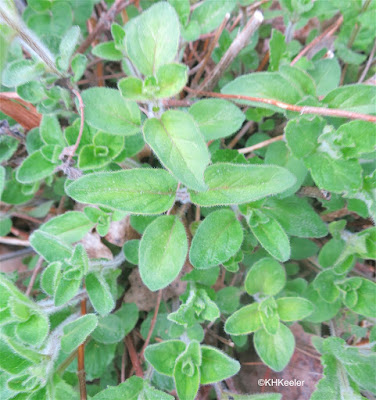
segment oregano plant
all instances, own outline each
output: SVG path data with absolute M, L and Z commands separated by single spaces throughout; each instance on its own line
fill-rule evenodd
M 250 0 L 3 0 L 0 4 L 0 395 L 3 400 L 203 400 L 207 399 L 238 400 L 346 400 L 375 399 L 376 294 L 375 273 L 376 245 L 376 144 L 375 27 L 376 1 Z M 306 373 L 306 379 L 297 381 L 296 371 Z

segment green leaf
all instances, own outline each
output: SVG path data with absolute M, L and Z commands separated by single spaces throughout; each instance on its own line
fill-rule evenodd
M 170 4 L 174 7 L 178 15 L 182 26 L 184 26 L 187 24 L 190 14 L 190 5 L 189 0 L 168 0 Z
M 4 70 L 2 74 L 2 85 L 10 88 L 19 86 L 36 79 L 43 73 L 43 66 L 34 62 L 36 61 L 30 60 L 16 60 L 11 62 L 6 65 Z
M 61 275 L 62 263 L 58 261 L 55 261 L 48 265 L 48 266 L 43 272 L 40 281 L 41 286 L 44 292 L 53 297 L 57 287 L 58 283 Z
M 131 264 L 138 265 L 139 261 L 139 252 L 140 240 L 138 239 L 132 239 L 134 240 L 129 240 L 124 244 L 123 249 L 124 255 L 127 261 L 131 263 Z
M 85 55 L 77 53 L 73 58 L 71 62 L 71 67 L 74 74 L 72 81 L 75 82 L 79 81 L 83 75 L 86 69 L 87 63 L 87 58 Z
M 376 284 L 370 280 L 363 278 L 358 278 L 362 280 L 361 281 L 361 286 L 356 289 L 357 296 L 357 300 L 356 304 L 351 306 L 350 306 L 345 299 L 345 305 L 349 307 L 353 311 L 364 316 L 372 318 L 376 318 L 376 306 L 375 302 Z M 350 279 L 355 279 L 354 277 Z
M 81 317 L 76 320 L 65 325 L 63 329 L 64 334 L 61 339 L 61 347 L 64 352 L 69 354 L 72 351 L 77 348 L 80 344 L 84 342 L 85 340 L 96 327 L 98 322 L 97 317 L 93 314 L 88 314 Z
M 27 321 L 17 324 L 16 330 L 16 334 L 19 339 L 23 342 L 35 347 L 39 347 L 43 343 L 47 336 L 49 331 L 49 322 L 48 317 L 42 314 L 36 313 L 31 316 Z
M 0 162 L 2 162 L 8 160 L 14 153 L 17 149 L 19 142 L 14 138 L 9 136 L 1 135 L 0 138 Z
M 279 329 L 276 334 L 272 335 L 269 334 L 263 329 L 257 331 L 254 335 L 254 343 L 255 349 L 262 361 L 274 371 L 279 372 L 285 368 L 289 362 L 293 354 L 295 345 L 295 339 L 289 328 L 282 324 L 280 324 Z
M 119 91 L 113 89 L 97 87 L 88 89 L 82 92 L 82 99 L 85 106 L 85 121 L 94 128 L 113 134 L 128 136 L 136 134 L 141 128 L 141 118 L 140 111 L 136 103 L 125 99 L 121 95 Z
M 124 338 L 122 322 L 118 315 L 113 314 L 109 314 L 108 316 L 102 317 L 98 319 L 98 324 L 94 331 L 92 332 L 92 336 L 97 342 L 106 344 L 110 344 L 120 342 Z
M 87 380 L 90 381 L 95 379 L 104 377 L 107 371 L 111 368 L 110 363 L 114 360 L 117 344 L 112 344 L 106 345 L 98 343 L 94 340 L 90 340 L 88 344 L 85 347 L 85 368 L 86 372 Z
M 369 114 L 375 114 L 374 106 L 376 99 L 376 87 L 372 85 L 356 84 L 342 86 L 336 89 L 327 94 L 323 101 L 325 103 L 331 108 L 341 109 L 354 112 Z
M 133 330 L 138 320 L 139 316 L 138 308 L 137 308 L 136 304 L 132 303 L 123 303 L 121 307 L 115 312 L 115 315 L 119 317 L 122 324 L 123 334 L 124 337 Z
M 332 303 L 338 298 L 340 292 L 338 288 L 335 283 L 341 277 L 336 274 L 332 269 L 328 269 L 320 272 L 315 278 L 313 282 L 313 288 L 318 291 L 321 298 L 327 302 Z
M 259 305 L 260 318 L 264 329 L 268 333 L 272 335 L 276 334 L 279 328 L 280 323 L 278 314 L 277 309 L 277 305 L 274 297 L 268 297 L 261 301 Z
M 53 218 L 44 224 L 40 226 L 39 230 L 43 232 L 47 233 L 58 238 L 62 241 L 69 244 L 76 242 L 82 239 L 93 227 L 94 223 L 90 221 L 88 217 L 82 212 L 76 211 L 70 211 L 63 214 Z
M 42 119 L 41 124 L 39 130 L 42 141 L 46 144 L 59 145 L 63 146 L 65 145 L 62 132 L 59 121 L 55 115 L 44 115 Z
M 66 188 L 66 193 L 76 201 L 84 203 L 98 205 L 126 212 L 140 214 L 159 214 L 168 210 L 173 204 L 177 187 L 177 181 L 167 172 L 160 169 L 133 169 L 114 172 L 101 172 L 84 176 L 70 183 Z
M 299 297 L 284 297 L 276 300 L 278 311 L 279 316 L 282 321 L 294 321 L 301 320 L 311 315 L 314 310 L 314 305 L 309 301 L 303 298 Z
M 115 61 L 121 61 L 124 57 L 121 51 L 118 50 L 115 46 L 115 42 L 113 41 L 109 41 L 107 42 L 101 43 L 97 45 L 92 49 L 92 53 L 93 55 L 106 60 Z
M 289 104 L 295 104 L 301 100 L 305 94 L 299 86 L 299 82 L 294 79 L 290 78 L 294 83 L 293 83 L 287 78 L 288 74 L 283 75 L 278 72 L 257 72 L 251 74 L 243 75 L 230 82 L 221 89 L 222 94 L 227 94 L 240 95 L 258 98 L 274 99 Z M 237 100 L 238 103 L 259 107 L 261 103 L 245 100 Z M 273 105 L 263 103 L 261 107 L 281 112 L 281 109 Z
M 96 311 L 101 315 L 105 315 L 112 311 L 112 309 L 116 306 L 109 287 L 107 283 L 101 274 L 92 272 L 88 274 L 85 279 L 85 284 L 88 295 L 91 303 Z
M 243 307 L 230 316 L 226 321 L 224 329 L 225 329 L 225 332 L 231 335 L 243 335 L 248 334 L 254 332 L 258 330 L 262 327 L 260 316 L 258 303 L 253 303 L 253 304 Z
M 194 342 L 191 342 L 184 352 L 178 357 L 175 364 L 173 376 L 177 393 L 180 400 L 194 400 L 197 394 L 199 388 L 200 382 L 200 372 L 199 365 L 196 364 L 189 351 L 192 346 Z
M 193 10 L 191 17 L 191 23 L 196 20 L 201 30 L 201 34 L 205 34 L 210 32 L 217 28 L 223 20 L 226 14 L 231 12 L 235 6 L 234 2 L 226 0 L 219 0 L 212 2 L 212 1 L 200 3 L 198 7 Z
M 263 223 L 262 222 L 255 226 L 250 225 L 250 229 L 256 238 L 267 252 L 278 260 L 282 262 L 287 261 L 290 257 L 291 250 L 288 236 L 276 219 L 270 218 L 269 220 Z
M 203 190 L 206 188 L 203 177 L 205 168 L 209 162 L 209 154 L 205 143 L 199 130 L 190 115 L 181 111 L 170 110 L 164 113 L 160 120 L 153 118 L 147 120 L 143 128 L 145 140 L 156 154 L 164 166 L 175 175 L 177 179 L 190 188 L 197 190 Z
M 341 73 L 341 68 L 337 59 L 337 58 L 328 58 L 324 59 L 321 59 L 315 62 L 314 69 L 307 70 L 315 81 L 316 85 L 316 90 L 317 96 L 325 96 L 331 91 L 337 88 L 340 81 Z
M 312 177 L 318 187 L 334 193 L 340 193 L 347 191 L 360 189 L 362 185 L 362 170 L 358 161 L 354 159 L 350 160 L 336 159 L 325 153 L 316 153 L 308 157 L 306 161 L 306 165 L 311 171 Z
M 136 376 L 134 376 L 117 386 L 113 387 L 108 387 L 97 394 L 91 400 L 114 400 L 121 399 L 134 400 L 138 400 L 139 396 L 143 389 L 144 383 L 143 379 Z
M 147 227 L 142 237 L 139 252 L 139 269 L 142 281 L 152 292 L 163 288 L 173 282 L 180 272 L 184 264 L 187 253 L 188 247 L 187 239 L 184 227 L 178 217 L 165 215 L 158 218 Z
M 79 38 L 80 34 L 80 28 L 77 26 L 73 26 L 66 32 L 60 43 L 59 50 L 59 55 L 56 61 L 58 68 L 62 71 L 66 72 L 69 68 L 70 60 L 73 54 Z
M 204 385 L 213 383 L 221 381 L 231 377 L 239 372 L 240 368 L 239 362 L 231 358 L 224 353 L 213 347 L 204 345 L 201 346 L 202 358 L 202 363 L 200 367 L 200 375 L 201 373 L 200 383 Z
M 81 279 L 67 279 L 63 277 L 58 281 L 55 294 L 54 301 L 55 306 L 61 306 L 66 303 L 74 297 L 77 293 L 81 285 Z
M 23 357 L 22 355 L 17 353 L 9 344 L 4 336 L 0 336 L 0 351 L 1 355 L 0 360 L 0 369 L 9 373 L 13 375 L 17 375 L 33 364 L 27 357 Z
M 172 62 L 174 59 L 178 50 L 179 34 L 179 21 L 175 11 L 167 2 L 160 2 L 149 8 L 136 18 L 132 19 L 127 26 L 126 33 L 125 42 L 128 55 L 132 62 L 140 72 L 146 76 L 155 74 L 162 65 Z
M 37 150 L 23 161 L 16 173 L 16 179 L 20 182 L 26 184 L 36 182 L 40 180 L 44 179 L 53 174 L 58 164 L 48 161 L 43 155 L 41 150 Z
M 223 138 L 231 135 L 240 129 L 245 119 L 244 113 L 236 106 L 231 102 L 221 99 L 205 99 L 197 102 L 189 108 L 189 112 L 198 124 L 199 128 L 205 139 L 207 141 Z
M 186 66 L 182 64 L 175 63 L 171 64 L 167 64 L 160 67 L 157 72 L 156 76 L 158 84 L 158 89 L 155 94 L 155 98 L 166 98 L 171 97 L 179 93 L 184 87 L 187 81 L 188 77 L 188 70 Z
M 42 256 L 45 260 L 49 262 L 58 261 L 62 261 L 71 257 L 72 251 L 71 247 L 65 244 L 57 238 L 45 232 L 39 230 L 35 230 L 30 237 L 30 243 L 36 252 Z
M 318 146 L 318 138 L 321 134 L 325 126 L 325 121 L 316 116 L 313 118 L 301 117 L 289 121 L 286 126 L 285 131 L 285 135 L 288 146 L 296 158 L 300 159 L 306 157 L 314 152 Z
M 270 50 L 269 67 L 270 71 L 278 71 L 282 58 L 286 51 L 286 46 L 285 37 L 278 29 L 273 29 L 272 32 L 270 42 L 269 41 Z
M 263 209 L 266 215 L 273 216 L 278 221 L 281 226 L 289 235 L 308 238 L 317 238 L 325 236 L 329 233 L 326 225 L 310 205 L 306 199 L 294 196 L 282 199 L 269 198 Z
M 209 187 L 207 191 L 203 192 L 196 192 L 190 191 L 191 201 L 201 206 L 207 206 L 241 204 L 261 199 L 270 195 L 279 193 L 284 191 L 290 187 L 295 183 L 295 178 L 287 169 L 276 166 L 246 165 L 223 163 L 218 163 L 208 167 L 205 172 L 205 182 Z
M 243 231 L 241 225 L 233 211 L 227 210 L 218 210 L 208 215 L 200 225 L 192 240 L 189 255 L 190 260 L 193 266 L 198 269 L 205 269 L 213 267 L 226 261 L 239 250 L 243 240 Z
M 5 185 L 6 171 L 4 167 L 2 166 L 0 166 L 0 201 Z M 4 236 L 3 234 L 0 236 Z
M 271 296 L 275 295 L 281 291 L 285 285 L 286 281 L 286 274 L 283 266 L 272 258 L 268 257 L 269 258 L 263 258 L 255 263 L 248 272 L 244 283 L 246 291 L 251 295 L 258 293 L 262 293 Z
M 375 124 L 370 122 L 357 120 L 341 125 L 335 134 L 334 143 L 341 148 L 341 151 L 345 158 L 350 158 L 359 157 L 363 154 L 372 152 L 376 150 L 375 135 Z
M 319 294 L 314 288 L 312 284 L 310 284 L 307 289 L 304 293 L 305 297 L 312 303 L 316 306 L 312 314 L 308 316 L 305 320 L 309 322 L 317 323 L 321 323 L 321 322 L 330 320 L 332 317 L 333 319 L 340 309 L 342 304 L 340 297 L 333 303 L 329 303 L 322 299 L 322 298 Z
M 145 350 L 145 358 L 153 367 L 157 371 L 162 374 L 173 377 L 174 368 L 176 360 L 184 351 L 186 347 L 185 343 L 179 340 L 169 340 L 163 342 L 148 346 Z

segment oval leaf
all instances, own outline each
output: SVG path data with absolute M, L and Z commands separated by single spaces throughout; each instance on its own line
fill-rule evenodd
M 120 92 L 116 90 L 108 88 L 97 87 L 88 89 L 82 92 L 82 99 L 85 106 L 85 121 L 91 126 L 105 132 L 126 136 L 133 135 L 140 131 L 141 117 L 139 108 L 135 102 L 127 100 L 121 96 Z
M 96 327 L 98 322 L 97 317 L 93 314 L 87 314 L 68 324 L 64 326 L 63 330 L 64 334 L 61 339 L 61 347 L 64 352 L 69 354 L 72 351 L 85 341 L 85 340 L 89 335 Z
M 207 191 L 198 193 L 190 190 L 190 194 L 192 202 L 202 206 L 229 205 L 246 203 L 260 199 L 275 194 L 283 192 L 294 184 L 296 179 L 287 169 L 276 166 L 246 165 L 226 163 L 218 163 L 208 167 L 205 172 L 205 182 L 209 187 Z
M 303 298 L 299 297 L 284 297 L 276 300 L 278 311 L 279 316 L 282 321 L 294 321 L 301 320 L 311 315 L 314 310 L 313 304 L 309 301 Z
M 183 225 L 177 217 L 173 216 L 161 216 L 151 223 L 146 229 L 140 243 L 139 256 L 139 268 L 142 281 L 152 292 L 163 288 L 173 282 L 180 272 L 184 264 L 186 258 L 188 247 L 186 233 Z
M 279 329 L 276 334 L 272 335 L 268 334 L 265 330 L 259 330 L 254 335 L 254 345 L 257 353 L 263 362 L 273 370 L 277 372 L 281 371 L 286 367 L 290 360 L 294 351 L 295 345 L 295 339 L 289 328 L 282 324 L 280 324 Z
M 85 281 L 86 289 L 90 300 L 93 306 L 98 313 L 102 315 L 106 315 L 115 307 L 115 303 L 113 298 L 109 287 L 107 283 L 102 276 L 98 273 L 90 273 L 86 276 Z
M 233 211 L 229 210 L 219 210 L 209 214 L 200 225 L 196 233 L 193 238 L 189 255 L 190 260 L 193 266 L 198 269 L 205 269 L 213 267 L 226 261 L 239 250 L 243 240 L 243 231 L 241 225 Z
M 204 190 L 206 187 L 204 181 L 204 171 L 209 161 L 209 154 L 205 143 L 202 136 L 193 119 L 190 115 L 181 111 L 176 111 L 172 110 L 164 113 L 160 120 L 153 118 L 146 121 L 143 129 L 145 140 L 157 155 L 164 166 L 176 176 L 176 178 L 188 187 L 197 190 Z
M 115 172 L 102 172 L 84 176 L 74 181 L 66 187 L 66 193 L 75 200 L 82 203 L 93 204 L 107 207 L 126 212 L 140 214 L 159 214 L 168 210 L 173 204 L 177 187 L 177 181 L 167 172 L 160 169 L 132 169 Z
M 226 321 L 224 329 L 225 329 L 225 332 L 231 335 L 245 335 L 258 330 L 262 327 L 262 325 L 258 308 L 258 303 L 253 303 L 253 304 L 243 307 L 230 316 Z

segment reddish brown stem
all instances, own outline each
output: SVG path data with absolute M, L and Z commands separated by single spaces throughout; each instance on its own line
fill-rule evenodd
M 80 94 L 77 90 L 73 90 L 73 92 L 77 97 L 79 102 L 80 116 L 81 120 L 80 123 L 80 127 L 79 134 L 77 138 L 76 142 L 67 160 L 67 162 L 68 166 L 77 149 L 80 143 L 82 137 L 84 126 L 84 104 L 82 98 Z
M 150 341 L 155 325 L 157 318 L 158 313 L 162 297 L 162 290 L 159 290 L 157 298 L 157 301 L 153 317 L 151 321 L 150 328 L 146 339 L 142 348 L 140 352 L 140 359 L 143 360 L 144 356 L 144 352 Z
M 79 381 L 80 393 L 80 400 L 87 400 L 86 381 L 85 364 L 84 357 L 85 343 L 82 343 L 78 348 L 78 368 L 77 372 Z M 81 300 L 81 315 L 86 315 L 86 299 L 82 299 L 84 300 Z
M 343 21 L 343 17 L 342 14 L 334 24 L 333 26 L 329 26 L 323 33 L 318 36 L 313 40 L 305 47 L 302 50 L 293 60 L 290 65 L 293 65 L 301 58 L 306 54 L 317 44 L 321 41 L 322 41 L 324 37 L 330 36 L 336 32 L 341 25 Z
M 128 351 L 131 361 L 133 367 L 137 376 L 143 378 L 144 374 L 142 369 L 140 360 L 138 356 L 131 337 L 130 334 L 125 337 L 124 341 Z
M 244 100 L 259 103 L 268 104 L 285 110 L 297 112 L 301 114 L 311 114 L 351 119 L 358 119 L 376 123 L 376 116 L 358 113 L 344 110 L 310 106 L 299 106 L 285 103 L 278 100 L 239 95 L 223 94 L 214 92 L 198 91 L 185 87 L 186 91 L 193 93 L 199 96 L 212 97 L 234 100 Z
M 43 258 L 41 256 L 38 260 L 36 265 L 34 269 L 33 270 L 32 275 L 29 282 L 28 286 L 25 293 L 27 297 L 28 296 L 29 296 L 31 292 L 37 276 L 42 266 L 43 262 Z
M 239 153 L 244 154 L 252 152 L 255 150 L 268 146 L 268 145 L 277 141 L 283 140 L 284 136 L 285 135 L 282 135 L 275 137 L 256 144 L 245 148 L 239 149 L 238 150 Z

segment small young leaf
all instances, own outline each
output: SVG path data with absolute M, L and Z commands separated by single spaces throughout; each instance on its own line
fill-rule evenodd
M 254 303 L 243 307 L 230 316 L 226 321 L 224 328 L 226 332 L 231 335 L 243 335 L 248 334 L 254 332 L 258 330 L 262 327 L 260 316 L 258 303 Z
M 55 293 L 54 302 L 55 306 L 61 306 L 66 303 L 74 297 L 77 293 L 81 285 L 81 278 L 77 279 L 67 279 L 63 277 L 58 281 Z
M 61 275 L 61 270 L 62 266 L 61 262 L 56 261 L 48 265 L 48 267 L 43 271 L 40 282 L 42 288 L 44 292 L 51 296 L 54 296 L 59 279 Z
M 39 130 L 42 141 L 46 144 L 59 145 L 63 146 L 65 145 L 62 132 L 59 121 L 55 115 L 44 115 L 42 119 L 41 124 Z
M 278 262 L 271 258 L 263 258 L 254 264 L 248 272 L 245 281 L 245 290 L 251 295 L 258 293 L 262 293 L 271 296 L 275 295 L 281 291 L 285 285 L 286 281 L 286 274 L 284 268 Z
M 170 284 L 179 274 L 184 264 L 188 248 L 187 239 L 184 227 L 180 220 L 174 216 L 161 216 L 150 224 L 146 229 L 141 240 L 139 252 L 139 268 L 142 281 L 152 292 L 163 288 Z
M 352 311 L 370 318 L 376 318 L 376 306 L 375 302 L 376 284 L 370 280 L 363 278 L 359 278 L 361 279 L 361 283 L 360 287 L 356 289 L 357 296 L 357 300 L 356 304 L 351 306 L 345 303 Z M 350 278 L 351 280 L 356 278 Z
M 225 163 L 218 163 L 208 167 L 205 172 L 205 182 L 209 187 L 207 191 L 203 192 L 196 192 L 190 191 L 191 201 L 199 205 L 208 207 L 218 205 L 224 205 L 241 204 L 261 199 L 270 195 L 283 192 L 294 184 L 296 179 L 287 169 L 276 166 L 245 165 Z
M 69 63 L 72 56 L 80 35 L 80 28 L 77 26 L 73 26 L 66 32 L 60 43 L 59 50 L 59 56 L 56 61 L 58 66 L 60 70 L 66 72 L 69 67 Z
M 260 223 L 256 226 L 250 226 L 252 232 L 257 239 L 264 248 L 271 255 L 281 262 L 287 261 L 290 257 L 291 250 L 288 236 L 276 219 L 270 218 L 266 223 Z
M 241 110 L 231 102 L 221 99 L 205 99 L 197 102 L 189 108 L 189 112 L 193 117 L 197 123 L 201 132 L 203 135 L 206 141 L 213 140 L 226 137 L 239 130 L 245 120 L 245 116 Z
M 76 201 L 84 203 L 98 205 L 126 212 L 140 214 L 159 214 L 168 210 L 173 204 L 177 187 L 177 181 L 167 172 L 160 169 L 132 169 L 114 172 L 103 172 L 87 175 L 80 178 L 67 185 L 66 189 L 66 193 Z
M 153 118 L 146 121 L 143 129 L 145 140 L 150 146 L 167 169 L 171 171 L 180 182 L 195 190 L 204 190 L 206 187 L 203 179 L 204 171 L 209 161 L 209 154 L 205 143 L 192 117 L 188 114 L 181 111 L 167 111 L 162 116 L 160 120 Z
M 132 19 L 127 27 L 125 41 L 128 56 L 139 71 L 146 76 L 154 75 L 162 65 L 172 62 L 174 59 L 178 50 L 179 34 L 179 21 L 175 11 L 167 2 L 159 2 L 149 8 L 136 18 Z
M 189 254 L 190 261 L 195 268 L 200 269 L 205 269 L 213 267 L 226 261 L 239 250 L 243 240 L 243 232 L 241 224 L 237 219 L 233 211 L 227 210 L 218 210 L 208 215 L 200 225 L 196 233 L 193 238 Z
M 171 97 L 179 93 L 184 87 L 187 81 L 188 77 L 187 72 L 187 67 L 182 64 L 173 63 L 175 64 L 167 64 L 162 66 L 158 69 L 156 77 L 158 84 L 158 89 L 154 96 L 157 98 L 166 98 Z
M 145 350 L 145 359 L 160 373 L 169 376 L 173 376 L 174 368 L 176 360 L 184 351 L 186 347 L 185 343 L 179 340 L 171 340 L 158 343 L 153 345 L 149 345 Z
M 54 173 L 55 169 L 60 162 L 56 164 L 47 160 L 43 155 L 41 150 L 37 150 L 23 161 L 16 174 L 16 179 L 20 182 L 26 184 L 36 182 L 46 178 Z
M 277 372 L 282 371 L 290 361 L 295 347 L 295 339 L 289 328 L 282 324 L 280 324 L 279 329 L 276 334 L 272 335 L 269 334 L 263 329 L 257 331 L 254 335 L 254 345 L 257 353 L 263 362 L 273 370 Z
M 101 43 L 95 46 L 92 50 L 92 54 L 98 57 L 106 60 L 115 61 L 120 61 L 122 60 L 124 56 L 123 56 L 122 52 L 117 49 L 116 49 L 114 41 L 110 41 L 102 43 Z
M 85 279 L 85 284 L 86 288 L 90 301 L 97 312 L 102 315 L 105 315 L 112 311 L 115 306 L 115 303 L 110 291 L 110 289 L 107 283 L 100 273 L 89 273 Z
M 277 304 L 279 317 L 283 321 L 294 321 L 301 320 L 311 315 L 314 310 L 314 305 L 309 301 L 303 298 L 299 297 L 284 297 L 276 300 Z
M 96 327 L 98 322 L 97 317 L 93 314 L 88 314 L 81 317 L 76 320 L 65 325 L 63 329 L 64 334 L 61 339 L 61 347 L 64 352 L 69 354 L 72 351 L 85 341 L 85 340 Z
M 85 106 L 85 120 L 90 126 L 108 133 L 126 136 L 135 135 L 141 128 L 141 118 L 140 111 L 136 103 L 125 99 L 121 95 L 119 91 L 113 89 L 97 87 L 88 89 L 82 92 L 82 99 Z

